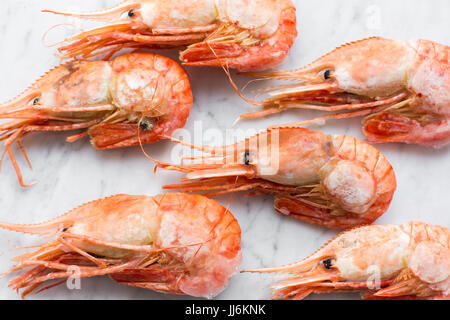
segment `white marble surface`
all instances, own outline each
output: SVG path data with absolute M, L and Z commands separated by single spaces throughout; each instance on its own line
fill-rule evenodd
M 28 189 L 20 189 L 10 161 L 4 162 L 0 178 L 0 220 L 18 223 L 34 223 L 49 220 L 84 202 L 118 193 L 155 195 L 161 192 L 160 185 L 176 182 L 180 174 L 160 171 L 154 176 L 153 166 L 137 148 L 101 152 L 94 150 L 85 139 L 71 145 L 65 142 L 66 133 L 54 134 L 36 134 L 26 138 L 25 144 L 34 165 L 34 171 L 28 170 L 19 154 L 18 158 L 27 182 L 38 180 L 38 185 Z M 281 67 L 287 69 L 303 65 L 341 44 L 369 36 L 378 35 L 401 40 L 424 38 L 450 45 L 450 2 L 446 0 L 339 0 L 306 1 L 296 0 L 300 35 L 287 60 Z M 116 4 L 116 0 L 3 0 L 0 16 L 0 101 L 5 101 L 16 95 L 47 70 L 60 63 L 52 48 L 45 48 L 40 40 L 45 30 L 56 24 L 76 21 L 39 12 L 43 8 L 89 10 L 105 8 Z M 412 220 L 418 220 L 450 227 L 450 175 L 449 171 L 450 147 L 439 150 L 414 146 L 396 144 L 378 146 L 394 166 L 398 181 L 398 190 L 390 208 L 377 222 L 399 224 Z M 243 268 L 278 266 L 301 259 L 335 236 L 336 232 L 313 226 L 274 213 L 271 196 L 246 197 L 234 196 L 230 207 L 242 226 Z M 196 101 L 186 129 L 192 131 L 196 121 L 206 129 L 226 130 L 240 114 L 252 110 L 233 91 L 221 69 L 188 68 Z M 177 299 L 178 297 L 118 285 L 105 277 L 82 280 L 82 290 L 68 290 L 63 286 L 47 291 L 30 299 Z M 218 299 L 257 299 L 269 297 L 268 280 L 260 276 L 249 274 L 237 274 Z M 0 272 L 7 271 L 12 264 L 10 259 L 19 252 L 13 247 L 38 243 L 36 238 L 0 230 Z M 313 114 L 289 112 L 259 121 L 241 123 L 238 128 L 263 128 L 270 124 L 299 120 Z M 362 139 L 359 120 L 331 122 L 320 130 L 329 133 L 345 133 Z M 159 159 L 168 159 L 172 145 L 166 141 L 145 147 L 147 151 Z M 0 279 L 0 299 L 16 299 L 18 295 L 7 287 L 10 275 Z M 356 294 L 336 294 L 311 297 L 315 299 L 339 298 L 358 299 Z M 235 76 L 236 80 L 241 87 L 247 80 Z M 229 197 L 220 197 L 219 201 L 226 206 Z

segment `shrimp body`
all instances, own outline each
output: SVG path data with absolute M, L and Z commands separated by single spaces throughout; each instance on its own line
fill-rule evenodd
M 316 110 L 334 112 L 346 111 L 308 121 L 297 123 L 298 126 L 330 119 L 366 116 L 363 121 L 363 130 L 369 141 L 374 143 L 395 142 L 435 146 L 439 147 L 450 142 L 450 71 L 449 58 L 450 50 L 448 46 L 425 40 L 412 41 L 407 43 L 380 38 L 370 38 L 345 45 L 328 54 L 306 67 L 291 71 L 262 74 L 252 74 L 264 78 L 275 78 L 299 82 L 283 88 L 269 91 L 269 98 L 261 103 L 268 110 L 242 116 L 242 118 L 252 118 L 271 114 L 292 108 Z
M 287 275 L 281 281 L 273 286 L 275 298 L 296 299 L 302 299 L 312 293 L 316 293 L 360 291 L 365 299 L 450 299 L 450 233 L 447 228 L 419 222 L 412 222 L 400 226 L 390 225 L 376 225 L 360 227 L 343 233 L 327 244 L 311 256 L 301 262 L 277 268 L 251 270 L 247 272 L 270 273 L 283 273 Z
M 55 239 L 43 245 L 35 252 L 27 253 L 16 258 L 18 262 L 10 272 L 19 271 L 23 273 L 10 281 L 11 287 L 16 290 L 23 289 L 22 297 L 32 292 L 42 285 L 53 280 L 63 280 L 71 275 L 71 268 L 78 266 L 81 278 L 108 275 L 114 280 L 121 284 L 163 292 L 211 298 L 223 291 L 232 276 L 239 268 L 241 261 L 240 241 L 241 233 L 238 223 L 229 211 L 214 201 L 198 195 L 174 194 L 166 194 L 154 197 L 119 195 L 85 204 L 64 215 L 49 222 L 37 225 L 17 225 L 2 223 L 0 227 L 17 232 L 50 236 L 55 236 Z
M 68 138 L 68 141 L 74 141 L 85 135 L 90 135 L 92 145 L 98 149 L 112 149 L 156 142 L 177 129 L 184 126 L 188 118 L 193 102 L 193 98 L 188 76 L 181 66 L 169 58 L 149 53 L 123 55 L 110 62 L 100 61 L 75 61 L 58 67 L 49 72 L 17 98 L 0 106 L 0 119 L 14 119 L 0 126 L 1 134 L 0 139 L 5 141 L 6 150 L 15 164 L 10 146 L 15 140 L 20 144 L 22 138 L 32 132 L 53 131 L 64 131 L 84 129 L 85 133 Z M 15 165 L 20 182 L 24 187 L 19 168 Z
M 144 49 L 188 48 L 181 52 L 180 59 L 187 65 L 201 66 L 230 67 L 243 71 L 260 70 L 270 68 L 282 62 L 290 49 L 297 35 L 295 9 L 291 0 L 196 0 L 192 1 L 166 0 L 128 0 L 116 7 L 101 12 L 89 13 L 60 12 L 45 10 L 49 12 L 88 19 L 108 21 L 110 25 L 82 33 L 66 40 L 71 43 L 58 49 L 63 57 L 68 58 L 80 57 L 85 58 L 104 53 L 109 57 L 123 48 Z
M 338 135 L 334 136 L 299 128 L 283 128 L 269 130 L 235 145 L 223 147 L 212 147 L 190 146 L 210 154 L 187 165 L 174 165 L 157 161 L 157 166 L 186 173 L 184 180 L 192 183 L 164 187 L 170 189 L 180 189 L 186 192 L 195 192 L 200 191 L 215 195 L 230 192 L 251 190 L 263 193 L 275 194 L 275 209 L 281 213 L 310 223 L 332 228 L 344 228 L 371 223 L 386 211 L 392 199 L 396 186 L 396 180 L 392 167 L 383 155 L 373 147 L 352 137 Z

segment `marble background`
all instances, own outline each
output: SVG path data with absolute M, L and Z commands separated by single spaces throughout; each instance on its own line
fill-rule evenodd
M 180 174 L 160 171 L 154 176 L 153 167 L 138 148 L 101 152 L 94 150 L 86 139 L 70 145 L 64 141 L 67 134 L 45 134 L 30 135 L 24 140 L 35 170 L 29 170 L 19 154 L 18 158 L 27 182 L 38 181 L 37 185 L 28 189 L 19 188 L 10 160 L 4 162 L 0 178 L 0 220 L 17 223 L 35 223 L 49 220 L 85 202 L 118 193 L 155 195 L 161 192 L 161 185 L 176 182 Z M 401 40 L 424 38 L 450 45 L 450 2 L 446 0 L 339 0 L 305 1 L 297 0 L 299 37 L 282 69 L 294 68 L 308 63 L 339 45 L 366 37 L 376 35 Z M 77 20 L 40 13 L 43 8 L 91 10 L 106 8 L 116 4 L 118 0 L 3 0 L 0 15 L 0 102 L 15 96 L 48 70 L 61 62 L 53 54 L 55 49 L 45 47 L 41 39 L 44 32 L 54 25 L 62 23 L 73 23 Z M 389 211 L 376 222 L 398 224 L 413 220 L 418 220 L 450 227 L 450 175 L 449 170 L 450 148 L 436 149 L 394 144 L 378 146 L 394 166 L 398 181 L 398 189 Z M 338 233 L 279 216 L 272 208 L 273 201 L 270 196 L 247 197 L 235 196 L 230 206 L 242 228 L 243 268 L 278 266 L 296 261 L 310 254 Z M 227 130 L 240 114 L 253 110 L 235 94 L 222 70 L 202 68 L 188 68 L 195 97 L 195 103 L 186 129 L 192 131 L 197 122 L 205 130 Z M 63 286 L 47 291 L 32 299 L 179 299 L 179 297 L 121 286 L 104 277 L 82 280 L 82 290 L 69 290 Z M 237 274 L 228 287 L 217 299 L 256 299 L 269 298 L 268 277 L 249 274 Z M 10 259 L 19 252 L 13 247 L 36 244 L 37 238 L 0 230 L 0 272 L 7 271 L 12 264 Z M 242 122 L 237 129 L 261 129 L 273 123 L 285 123 L 308 118 L 314 114 L 295 112 L 289 112 L 260 121 Z M 362 139 L 360 119 L 330 123 L 319 129 L 331 134 L 348 134 Z M 147 152 L 160 159 L 168 160 L 173 146 L 166 141 L 146 147 Z M 10 276 L 0 278 L 0 299 L 16 299 L 17 295 L 7 287 Z M 335 294 L 311 297 L 315 299 L 359 299 L 357 294 Z M 248 79 L 234 76 L 239 86 L 243 86 Z M 60 29 L 48 37 L 56 39 L 63 37 Z M 226 206 L 229 197 L 220 197 L 219 201 Z

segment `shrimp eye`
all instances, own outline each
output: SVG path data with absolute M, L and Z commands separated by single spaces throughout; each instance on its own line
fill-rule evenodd
M 331 70 L 326 70 L 324 73 L 324 79 L 326 80 L 330 79 L 331 75 Z
M 64 232 L 68 231 L 68 228 L 64 228 L 63 227 L 62 232 Z
M 34 104 L 32 105 L 36 105 L 39 101 L 39 98 L 35 98 L 32 103 Z
M 330 270 L 333 265 L 333 262 L 331 258 L 328 259 L 324 260 L 323 259 L 322 263 L 324 267 L 328 270 Z
M 152 130 L 154 125 L 153 124 L 151 120 L 145 118 L 145 119 L 142 120 L 139 124 L 140 129 L 145 131 Z
M 128 17 L 133 18 L 135 15 L 134 10 L 132 9 L 128 11 Z
M 250 165 L 250 154 L 247 150 L 244 155 L 244 161 L 245 165 Z

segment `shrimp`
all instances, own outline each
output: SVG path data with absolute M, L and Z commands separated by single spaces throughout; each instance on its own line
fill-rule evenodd
M 277 113 L 289 109 L 309 109 L 337 113 L 312 120 L 292 124 L 300 126 L 313 123 L 322 123 L 326 120 L 365 116 L 363 123 L 363 130 L 369 142 L 374 143 L 400 142 L 405 143 L 440 147 L 450 142 L 450 82 L 449 47 L 427 40 L 420 40 L 407 43 L 375 37 L 344 45 L 307 66 L 293 71 L 266 73 L 256 73 L 250 74 L 262 78 L 274 78 L 291 81 L 300 81 L 295 84 L 268 89 L 269 98 L 260 103 L 267 110 L 244 115 L 240 118 L 254 118 Z
M 0 227 L 13 231 L 56 238 L 44 244 L 37 251 L 24 254 L 14 259 L 18 262 L 9 272 L 23 272 L 10 281 L 10 287 L 17 291 L 24 289 L 22 293 L 23 298 L 45 284 L 56 281 L 43 288 L 39 292 L 65 282 L 66 278 L 70 277 L 75 269 L 79 271 L 79 276 L 83 278 L 108 275 L 112 279 L 120 284 L 152 290 L 164 293 L 182 294 L 198 297 L 212 298 L 224 290 L 232 276 L 236 273 L 241 263 L 241 232 L 239 224 L 230 212 L 215 201 L 199 195 L 173 194 L 167 194 L 154 197 L 144 196 L 119 195 L 95 201 L 81 206 L 58 218 L 46 223 L 34 225 L 20 225 L 1 223 Z
M 73 58 L 78 57 L 87 58 L 101 54 L 107 59 L 123 48 L 140 49 L 185 49 L 181 53 L 180 58 L 186 66 L 197 66 L 230 67 L 241 71 L 264 70 L 279 64 L 285 59 L 297 35 L 295 8 L 291 0 L 128 0 L 115 7 L 104 11 L 88 13 L 62 12 L 43 10 L 47 12 L 86 19 L 106 21 L 111 24 L 89 31 L 83 32 L 65 40 L 69 44 L 59 47 L 61 58 Z
M 242 191 L 252 191 L 258 193 L 275 194 L 275 208 L 277 212 L 309 223 L 331 228 L 339 229 L 372 223 L 388 209 L 396 187 L 396 179 L 393 169 L 387 160 L 377 149 L 352 137 L 339 135 L 331 136 L 301 128 L 270 129 L 235 145 L 223 147 L 206 147 L 184 144 L 210 154 L 193 160 L 191 164 L 174 165 L 153 159 L 159 168 L 185 172 L 184 184 L 164 186 L 165 189 L 179 189 L 185 192 L 205 192 L 212 195 Z
M 21 143 L 23 137 L 33 132 L 56 131 L 85 130 L 85 132 L 68 138 L 67 142 L 73 142 L 89 134 L 93 146 L 100 150 L 119 148 L 152 143 L 162 139 L 162 135 L 167 135 L 184 126 L 189 116 L 193 101 L 193 97 L 188 75 L 178 63 L 163 56 L 147 53 L 138 53 L 120 56 L 111 62 L 97 61 L 74 61 L 58 67 L 49 72 L 23 93 L 9 102 L 0 105 L 0 119 L 13 119 L 0 125 L 0 141 L 4 141 L 5 149 L 3 156 L 8 153 L 14 165 L 21 186 L 26 187 L 31 186 L 24 184 L 21 173 L 10 147 L 12 143 L 17 142 L 30 166 L 30 162 Z
M 390 225 L 379 225 L 365 226 L 345 232 L 335 238 L 314 254 L 301 262 L 277 268 L 250 270 L 243 272 L 272 273 L 284 273 L 282 280 L 273 286 L 273 294 L 275 298 L 292 299 L 302 299 L 313 293 L 342 292 L 360 291 L 364 299 L 450 299 L 450 233 L 447 228 L 419 222 L 411 222 L 400 226 Z

